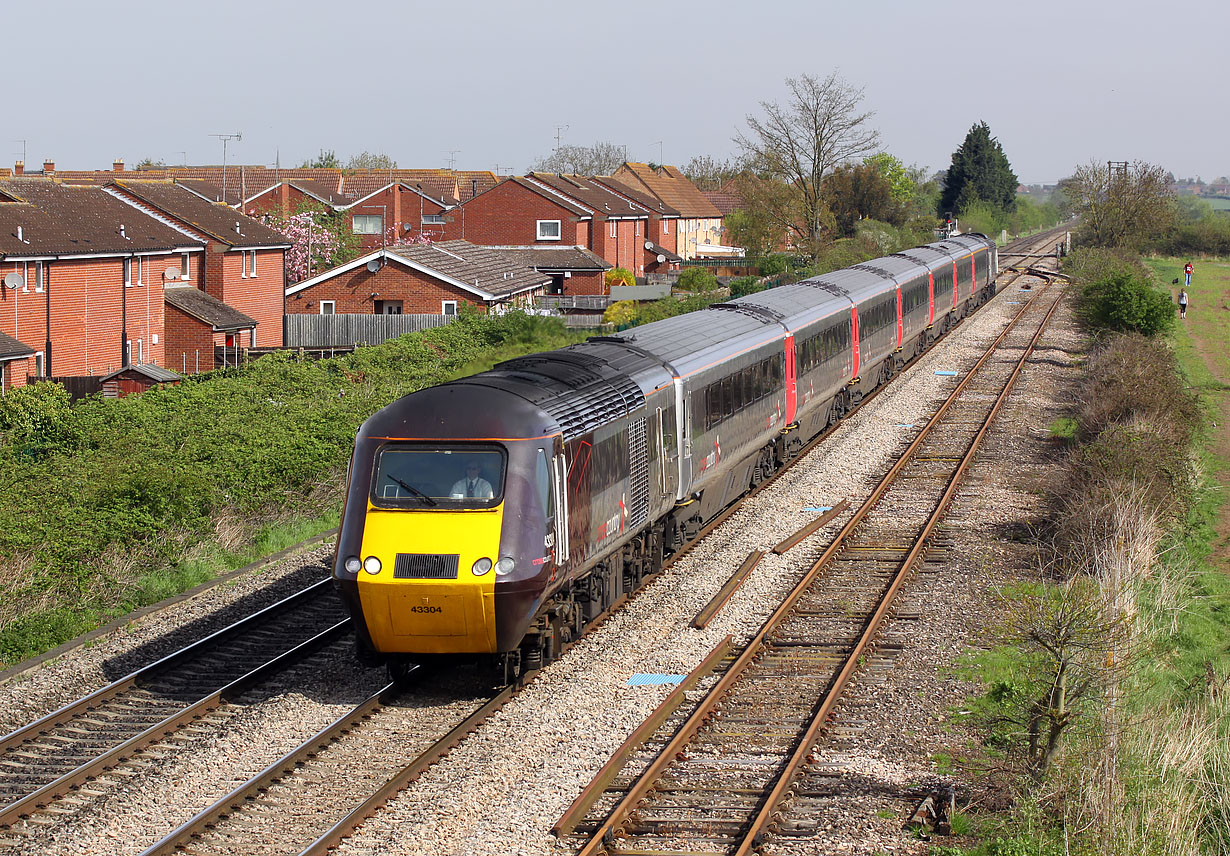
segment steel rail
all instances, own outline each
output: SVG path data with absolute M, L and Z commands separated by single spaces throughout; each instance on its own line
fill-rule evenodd
M 928 539 L 945 514 L 994 421 L 1003 406 L 1060 302 L 1061 296 L 1053 302 L 1013 369 L 1003 388 L 949 479 L 949 483 L 895 574 L 858 641 L 845 659 L 844 665 L 826 694 L 792 756 L 778 775 L 776 784 L 754 817 L 734 856 L 746 856 L 757 845 L 793 781 L 794 775 L 802 766 L 815 743 L 820 731 L 842 694 L 866 650 L 885 619 L 897 595 L 918 559 L 925 553 Z
M 766 637 L 790 612 L 819 574 L 820 570 L 838 553 L 849 536 L 877 504 L 932 430 L 1011 331 L 1042 292 L 1037 292 L 1022 308 L 965 376 L 872 492 L 868 499 L 855 513 L 785 599 L 764 623 L 723 677 L 658 756 L 641 774 L 637 781 L 614 807 L 608 817 L 591 836 L 590 840 L 579 852 L 578 856 L 598 853 L 605 848 L 604 838 L 615 833 L 637 805 L 651 790 L 662 772 L 702 728 L 713 703 L 722 698 L 761 652 Z
M 177 666 L 211 648 L 264 623 L 271 617 L 296 607 L 303 601 L 327 593 L 330 580 L 326 578 L 263 609 L 201 639 L 46 715 L 0 738 L 0 754 L 7 752 L 34 736 L 40 735 L 86 711 L 92 710 L 102 702 L 115 697 L 132 688 L 138 681 Z
M 350 627 L 351 619 L 347 618 L 260 666 L 171 716 L 167 717 L 117 746 L 20 799 L 0 809 L 0 827 L 7 826 L 74 788 L 119 764 L 135 753 L 165 736 L 175 732 L 219 706 L 229 698 L 245 690 L 303 658 L 342 635 Z

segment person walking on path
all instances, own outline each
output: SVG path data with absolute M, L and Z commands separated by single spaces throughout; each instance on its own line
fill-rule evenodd
M 1188 296 L 1185 289 L 1181 289 L 1178 298 L 1178 302 L 1180 318 L 1185 318 L 1188 302 Z
M 1191 286 L 1191 277 L 1194 269 L 1193 265 L 1189 260 L 1184 267 L 1185 286 Z

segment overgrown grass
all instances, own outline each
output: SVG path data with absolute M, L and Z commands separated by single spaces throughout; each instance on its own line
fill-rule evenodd
M 1224 497 L 1209 473 L 1224 465 L 1203 448 L 1203 416 L 1214 411 L 1199 406 L 1191 393 L 1222 387 L 1192 347 L 1178 347 L 1181 364 L 1157 340 L 1128 336 L 1107 339 L 1087 363 L 1088 374 L 1069 422 L 1053 433 L 1077 438 L 1068 478 L 1058 494 L 1042 579 L 1004 593 L 1016 615 L 1066 577 L 1095 580 L 1100 615 L 1125 629 L 1121 641 L 1099 646 L 1100 633 L 1089 633 L 1087 653 L 1075 657 L 1064 682 L 1074 686 L 1083 667 L 1098 692 L 1099 706 L 1068 709 L 1073 719 L 1056 757 L 1039 781 L 1020 774 L 1013 761 L 1022 751 L 1021 713 L 1054 700 L 1055 686 L 1039 668 L 1038 652 L 1005 644 L 970 659 L 965 669 L 986 688 L 982 697 L 966 705 L 971 719 L 985 727 L 983 763 L 1013 798 L 1010 811 L 977 816 L 978 834 L 985 842 L 969 853 L 1213 854 L 1230 851 L 1230 577 L 1207 561 L 1216 539 L 1215 522 Z

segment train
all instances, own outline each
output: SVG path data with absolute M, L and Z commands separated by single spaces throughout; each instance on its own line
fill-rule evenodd
M 982 234 L 964 234 L 575 345 L 499 363 L 491 370 L 407 394 L 369 417 L 357 432 L 332 572 L 335 586 L 354 620 L 357 653 L 364 663 L 386 665 L 395 679 L 424 661 L 479 659 L 505 683 L 554 659 L 569 641 L 657 570 L 720 511 L 797 456 L 804 446 L 994 293 L 998 266 L 997 245 Z

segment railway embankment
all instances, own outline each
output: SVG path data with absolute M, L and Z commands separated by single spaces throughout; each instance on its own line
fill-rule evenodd
M 1165 335 L 1175 329 L 1174 306 L 1139 262 L 1103 253 L 1079 254 L 1069 267 L 1076 289 L 1076 309 L 1090 344 L 1060 417 L 1048 427 L 1060 453 L 1042 487 L 1046 502 L 1029 528 L 1016 534 L 1029 545 L 1033 570 L 1002 589 L 1003 614 L 987 635 L 985 652 L 968 660 L 964 675 L 978 677 L 983 693 L 962 708 L 962 717 L 980 739 L 969 755 L 944 756 L 972 785 L 964 797 L 971 813 L 958 824 L 971 848 L 1032 841 L 1037 853 L 1064 852 L 1063 845 L 1109 854 L 1226 852 L 1230 845 L 1230 619 L 1226 614 L 1230 582 L 1216 558 L 1218 507 L 1225 501 L 1217 482 L 1217 410 L 1207 391 L 1225 388 L 1191 360 L 1191 347 L 1175 348 Z

